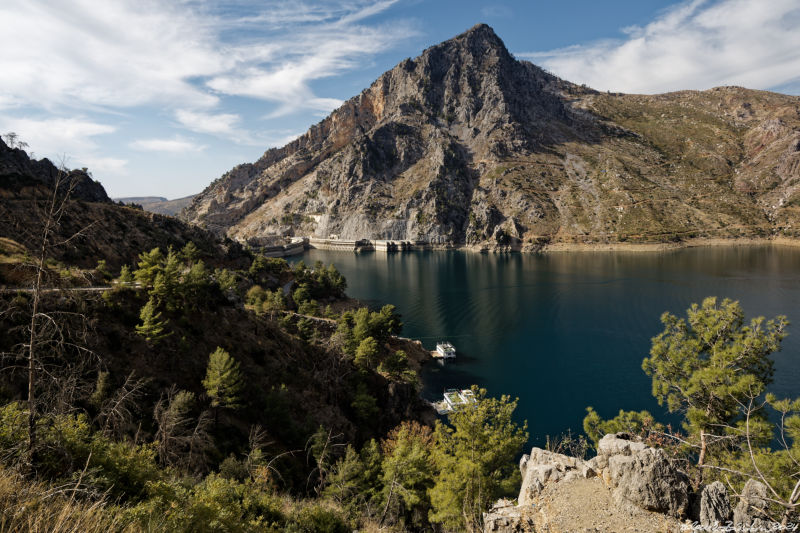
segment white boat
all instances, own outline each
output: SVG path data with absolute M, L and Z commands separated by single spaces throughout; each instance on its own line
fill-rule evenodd
M 445 359 L 454 358 L 456 357 L 456 349 L 451 343 L 447 342 L 442 342 L 436 344 L 436 350 L 434 356 Z

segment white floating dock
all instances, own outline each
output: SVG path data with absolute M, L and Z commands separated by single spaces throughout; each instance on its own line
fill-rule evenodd
M 445 391 L 442 401 L 432 403 L 434 407 L 439 415 L 452 412 L 458 408 L 467 405 L 474 404 L 476 400 L 472 390 L 468 389 L 456 390 L 458 389 L 449 389 Z

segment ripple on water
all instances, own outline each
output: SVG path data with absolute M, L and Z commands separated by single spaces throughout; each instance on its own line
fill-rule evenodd
M 688 305 L 711 295 L 739 299 L 748 316 L 784 314 L 800 322 L 800 249 L 773 247 L 731 248 L 699 248 L 649 254 L 611 253 L 586 253 L 538 255 L 483 255 L 460 252 L 417 252 L 402 254 L 358 254 L 312 250 L 304 258 L 308 264 L 316 260 L 335 263 L 347 278 L 349 295 L 375 304 L 394 303 L 404 317 L 404 335 L 419 338 L 432 350 L 437 339 L 452 339 L 460 354 L 454 365 L 427 364 L 423 377 L 425 396 L 435 398 L 443 388 L 467 386 L 474 383 L 487 387 L 492 395 L 507 394 L 521 398 L 516 417 L 528 420 L 532 443 L 542 443 L 544 435 L 554 435 L 569 429 L 580 432 L 586 405 L 592 405 L 604 416 L 611 416 L 621 409 L 648 409 L 662 418 L 664 414 L 650 394 L 650 379 L 641 371 L 641 360 L 649 353 L 650 339 L 661 331 L 660 316 L 665 310 L 683 316 Z M 791 325 L 781 353 L 775 355 L 777 370 L 772 390 L 780 395 L 800 396 L 800 335 L 792 335 Z

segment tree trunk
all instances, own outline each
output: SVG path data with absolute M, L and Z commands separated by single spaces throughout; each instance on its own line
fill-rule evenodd
M 700 436 L 701 437 L 700 452 L 697 463 L 698 469 L 694 484 L 694 488 L 698 489 L 702 483 L 704 475 L 704 471 L 703 466 L 705 463 L 705 459 L 707 448 L 706 432 L 701 431 Z
M 784 513 L 781 524 L 782 528 L 787 528 L 791 516 L 795 510 L 795 507 L 800 499 L 800 481 L 798 481 L 795 486 L 789 499 L 788 504 L 792 507 L 787 507 Z

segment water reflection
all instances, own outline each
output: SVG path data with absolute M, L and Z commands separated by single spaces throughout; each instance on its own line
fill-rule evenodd
M 445 387 L 460 387 L 475 383 L 487 387 L 493 393 L 520 397 L 519 418 L 528 420 L 533 443 L 542 443 L 546 434 L 557 434 L 569 428 L 578 432 L 586 405 L 592 405 L 604 416 L 611 416 L 619 409 L 649 409 L 655 413 L 663 413 L 650 394 L 650 382 L 641 370 L 641 361 L 648 353 L 651 338 L 662 329 L 658 318 L 665 309 L 682 315 L 689 304 L 710 295 L 739 299 L 747 313 L 771 316 L 782 314 L 800 321 L 800 249 L 764 246 L 687 249 L 661 253 L 590 252 L 537 255 L 484 255 L 454 251 L 364 254 L 311 250 L 304 257 L 307 263 L 319 260 L 335 263 L 348 280 L 348 294 L 374 304 L 393 302 L 404 316 L 404 334 L 421 339 L 427 347 L 433 348 L 437 340 L 446 339 L 454 342 L 460 355 L 454 365 L 428 365 L 424 372 L 425 395 L 435 399 Z M 777 370 L 773 391 L 781 395 L 800 395 L 800 335 L 788 336 L 782 352 L 775 355 Z

